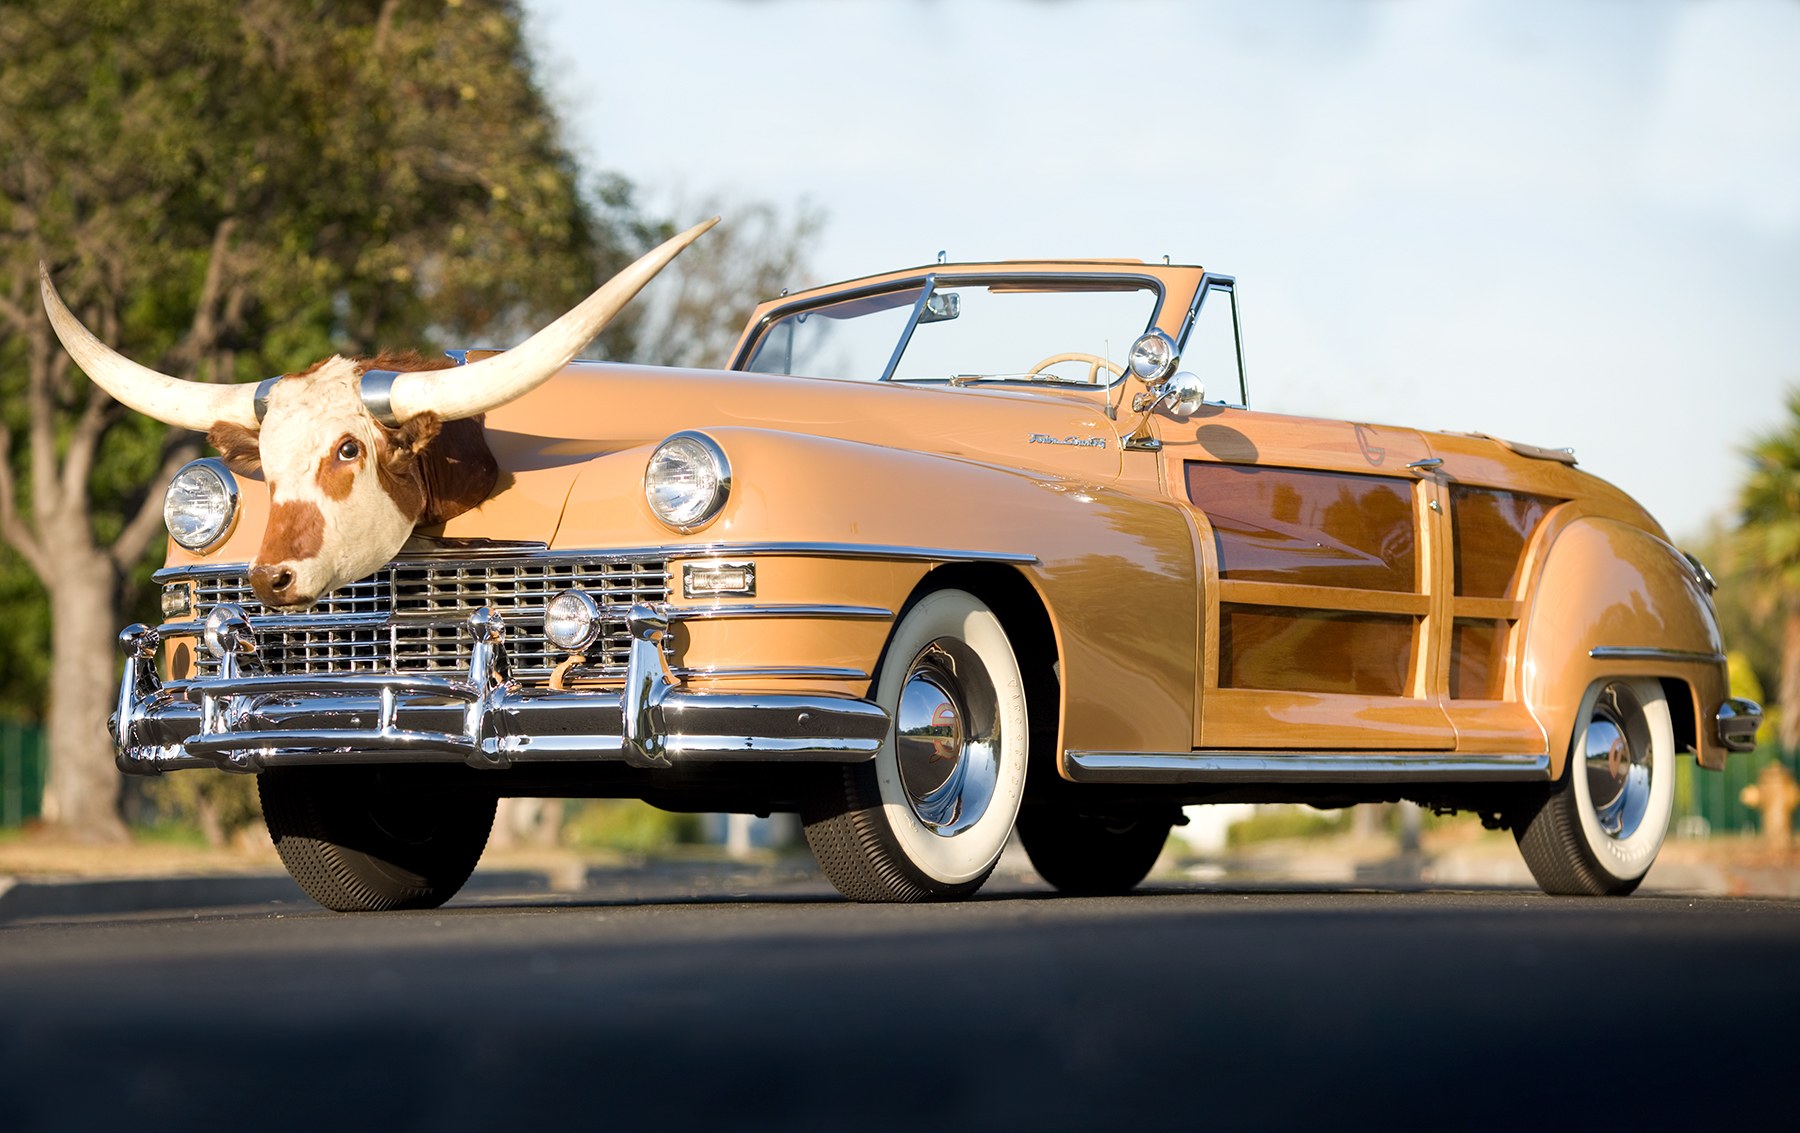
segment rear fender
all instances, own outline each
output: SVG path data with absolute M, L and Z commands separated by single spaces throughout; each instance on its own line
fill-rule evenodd
M 1727 753 L 1709 724 L 1727 689 L 1722 639 L 1710 600 L 1681 552 L 1657 536 L 1616 519 L 1572 514 L 1557 530 L 1529 594 L 1521 673 L 1523 695 L 1550 738 L 1551 774 L 1559 777 L 1568 754 L 1582 695 L 1594 681 L 1607 677 L 1653 677 L 1688 698 L 1700 762 L 1707 767 L 1722 767 Z M 1683 705 L 1674 705 L 1674 717 L 1684 719 Z

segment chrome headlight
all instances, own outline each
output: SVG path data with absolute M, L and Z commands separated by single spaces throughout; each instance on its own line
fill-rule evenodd
M 216 547 L 231 533 L 238 516 L 239 493 L 235 479 L 223 462 L 213 458 L 205 458 L 188 463 L 174 475 L 166 492 L 164 510 L 165 523 L 172 538 L 188 551 L 204 552 Z
M 555 646 L 567 652 L 576 653 L 584 651 L 598 638 L 600 627 L 600 610 L 594 599 L 583 590 L 571 589 L 559 593 L 547 604 L 545 612 L 545 636 Z
M 722 449 L 711 438 L 696 432 L 680 432 L 664 440 L 652 454 L 645 473 L 645 495 L 650 509 L 662 523 L 683 533 L 697 530 L 713 520 L 723 507 L 729 495 L 731 478 L 729 464 Z
M 1151 330 L 1134 341 L 1129 354 L 1129 365 L 1133 374 L 1146 383 L 1160 382 L 1173 372 L 1177 359 L 1175 344 L 1168 335 L 1159 330 Z

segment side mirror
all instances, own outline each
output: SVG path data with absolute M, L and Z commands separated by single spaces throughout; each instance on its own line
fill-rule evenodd
M 1185 417 L 1194 413 L 1203 403 L 1205 390 L 1202 380 L 1198 375 L 1190 371 L 1179 371 L 1172 375 L 1164 382 L 1160 392 L 1162 397 L 1167 399 L 1170 412 L 1177 417 Z
M 1147 414 L 1159 405 L 1166 404 L 1173 415 L 1183 417 L 1189 416 L 1199 408 L 1204 399 L 1204 385 L 1199 376 L 1190 371 L 1179 371 L 1134 397 L 1133 411 Z

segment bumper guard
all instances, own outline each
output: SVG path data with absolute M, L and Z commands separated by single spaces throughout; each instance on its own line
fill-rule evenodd
M 673 683 L 660 646 L 668 618 L 649 606 L 633 605 L 628 620 L 632 640 L 624 689 L 525 689 L 508 678 L 502 619 L 485 605 L 467 619 L 473 642 L 468 672 L 460 677 L 397 674 L 276 676 L 257 672 L 254 628 L 242 608 L 222 604 L 209 615 L 205 635 L 223 658 L 218 678 L 163 684 L 155 670 L 160 631 L 137 623 L 120 633 L 125 665 L 112 728 L 121 770 L 144 775 L 193 766 L 253 773 L 274 766 L 340 763 L 448 762 L 493 769 L 530 761 L 620 761 L 643 768 L 669 768 L 678 762 L 767 761 L 857 762 L 872 758 L 887 735 L 889 720 L 882 708 L 863 700 L 820 693 L 695 693 Z
M 1756 702 L 1736 697 L 1726 699 L 1717 710 L 1715 721 L 1717 736 L 1722 745 L 1732 752 L 1748 752 L 1754 750 L 1756 743 L 1756 733 L 1763 721 L 1763 710 Z

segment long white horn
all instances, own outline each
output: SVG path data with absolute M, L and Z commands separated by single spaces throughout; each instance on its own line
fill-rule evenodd
M 219 421 L 229 421 L 252 429 L 257 425 L 253 385 L 213 385 L 180 379 L 149 369 L 117 353 L 94 336 L 67 308 L 51 281 L 46 267 L 40 260 L 40 287 L 44 304 L 53 329 L 74 361 L 93 381 L 126 406 L 167 424 L 203 432 Z
M 523 343 L 499 355 L 453 369 L 401 373 L 393 379 L 389 395 L 392 417 L 401 421 L 428 410 L 448 420 L 475 416 L 519 397 L 561 370 L 666 264 L 719 220 L 716 216 L 668 240 L 630 265 L 589 297 Z

